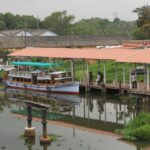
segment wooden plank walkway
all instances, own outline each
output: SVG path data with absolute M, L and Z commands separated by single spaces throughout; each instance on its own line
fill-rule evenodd
M 130 94 L 132 94 L 144 96 L 150 96 L 150 90 L 147 90 L 145 86 L 143 85 L 145 84 L 140 84 L 138 88 L 136 89 L 131 88 L 130 90 L 129 85 L 129 84 L 124 85 L 120 84 L 122 85 L 116 84 L 106 84 L 105 87 L 103 87 L 99 85 L 94 84 L 92 85 L 87 85 L 87 89 L 103 90 L 104 88 L 107 92 L 107 90 L 117 90 L 119 94 L 121 91 L 122 93 L 126 92 Z M 86 83 L 81 82 L 80 85 L 81 88 L 85 88 L 86 90 Z
M 129 89 L 129 86 L 128 85 L 122 86 L 124 85 L 114 84 L 116 85 L 111 84 L 107 84 L 104 86 L 94 84 L 92 85 L 88 85 L 85 84 L 87 83 L 80 82 L 80 87 L 82 88 L 86 88 L 87 85 L 87 88 L 89 89 L 93 89 L 104 90 L 102 89 L 111 90 L 123 90 L 121 89 L 125 90 Z

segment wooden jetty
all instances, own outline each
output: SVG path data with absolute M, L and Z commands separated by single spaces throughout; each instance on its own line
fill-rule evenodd
M 97 84 L 89 85 L 89 84 L 87 85 L 86 83 L 80 82 L 80 89 L 82 89 L 86 91 L 84 92 L 93 91 L 99 91 L 109 93 L 110 91 L 115 93 L 122 94 L 131 94 L 145 96 L 150 96 L 150 90 L 148 90 L 143 86 L 145 85 L 139 85 L 141 86 L 135 89 L 134 88 L 130 88 L 129 84 L 124 85 L 118 84 L 113 84 L 109 83 L 104 85 L 106 86 L 95 85 Z

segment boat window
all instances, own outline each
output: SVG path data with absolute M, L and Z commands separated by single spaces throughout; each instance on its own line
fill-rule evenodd
M 50 84 L 50 80 L 47 80 L 47 84 Z
M 24 79 L 24 82 L 28 82 L 27 79 Z

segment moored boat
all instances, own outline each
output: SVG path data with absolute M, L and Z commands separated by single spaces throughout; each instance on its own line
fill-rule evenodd
M 74 94 L 79 94 L 79 82 L 75 81 L 72 81 L 72 77 L 71 72 L 65 71 L 53 71 L 53 72 L 37 70 L 33 71 L 26 71 L 19 69 L 11 69 L 13 70 L 6 71 L 4 79 L 5 80 L 4 82 L 7 87 L 20 89 L 36 91 L 37 92 L 46 92 L 55 93 Z M 40 63 L 40 66 L 45 65 L 45 63 Z M 35 63 L 31 62 L 33 63 L 27 63 L 32 65 Z M 24 63 L 19 63 L 22 64 Z M 17 65 L 17 62 L 16 63 Z M 36 64 L 37 66 L 37 63 Z

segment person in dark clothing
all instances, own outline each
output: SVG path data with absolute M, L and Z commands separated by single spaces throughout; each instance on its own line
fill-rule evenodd
M 137 88 L 137 85 L 136 74 L 137 73 L 133 72 L 132 71 L 131 76 L 132 88 Z
M 97 85 L 105 86 L 104 85 L 104 80 L 103 82 L 104 78 L 103 74 L 99 71 L 98 72 L 96 81 Z
M 89 84 L 92 85 L 93 85 L 93 75 L 91 71 L 89 73 Z

